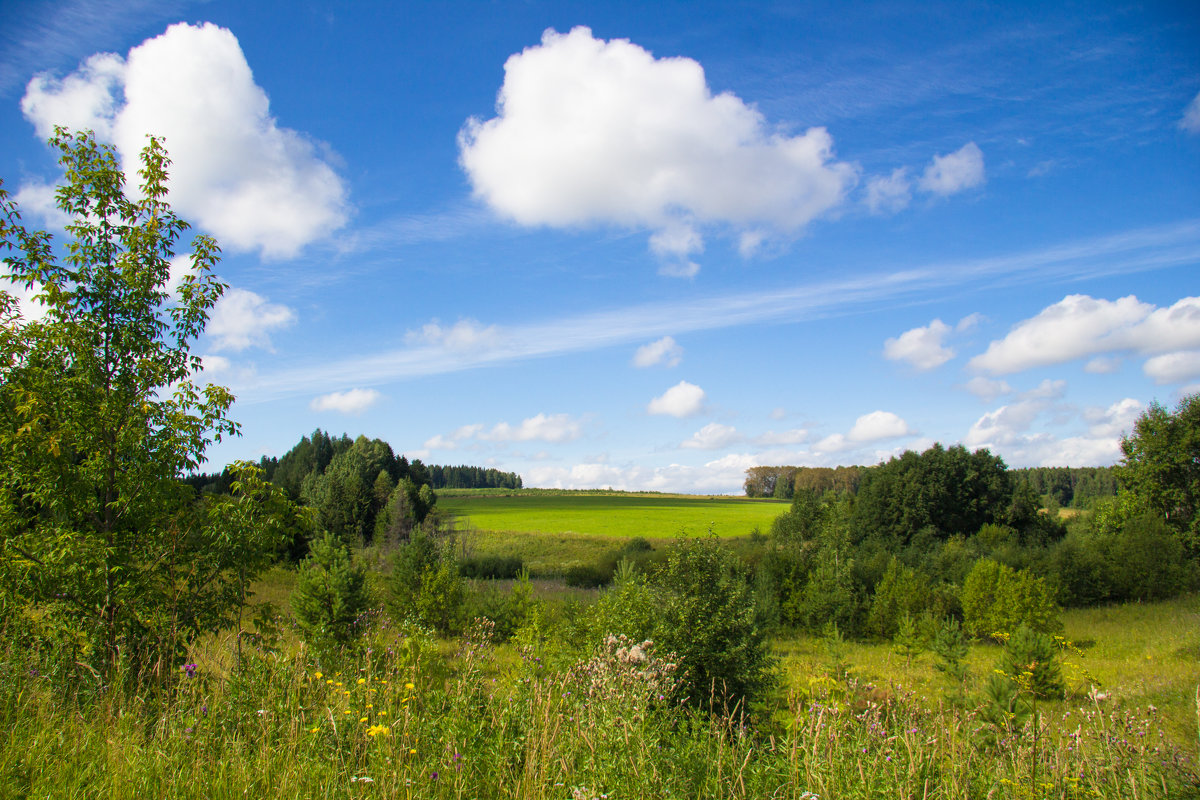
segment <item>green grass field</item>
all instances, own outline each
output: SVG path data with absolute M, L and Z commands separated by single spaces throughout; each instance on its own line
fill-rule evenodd
M 516 493 L 503 495 L 439 492 L 438 507 L 462 520 L 465 526 L 482 531 L 577 535 L 615 539 L 639 536 L 649 539 L 671 538 L 683 531 L 692 535 L 706 532 L 710 528 L 721 537 L 749 535 L 755 528 L 767 534 L 773 520 L 790 506 L 784 501 L 717 496 L 713 497 L 628 493 Z

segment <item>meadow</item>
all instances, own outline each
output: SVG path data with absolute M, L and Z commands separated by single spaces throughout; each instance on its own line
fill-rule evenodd
M 629 658 L 634 642 L 587 632 L 588 612 L 606 590 L 569 588 L 556 576 L 531 581 L 536 612 L 509 643 L 495 639 L 485 623 L 450 638 L 388 616 L 381 610 L 389 552 L 376 546 L 355 554 L 368 567 L 375 609 L 364 618 L 365 640 L 356 650 L 321 657 L 302 642 L 287 602 L 298 581 L 295 568 L 276 566 L 252 586 L 256 605 L 273 604 L 280 613 L 278 631 L 248 641 L 239 661 L 233 632 L 199 638 L 166 686 L 100 685 L 82 673 L 67 687 L 28 651 L 11 647 L 0 654 L 0 798 L 31 798 L 524 798 L 582 800 L 633 798 L 868 798 L 1155 799 L 1200 797 L 1200 597 L 1069 610 L 1063 613 L 1065 697 L 1039 701 L 1032 719 L 997 722 L 986 715 L 986 685 L 1003 647 L 975 641 L 964 659 L 968 676 L 960 687 L 937 669 L 931 652 L 901 656 L 892 642 L 843 640 L 780 630 L 772 640 L 774 688 L 750 707 L 711 708 L 700 702 L 672 704 L 670 658 L 646 644 L 643 662 Z M 549 577 L 640 535 L 664 549 L 681 528 L 690 535 L 713 530 L 736 549 L 763 548 L 753 529 L 767 530 L 780 503 L 652 495 L 447 493 L 438 506 L 471 519 L 458 533 L 471 549 L 511 548 Z M 505 595 L 513 581 L 468 581 L 471 591 Z M 592 527 L 610 512 L 621 519 Z
M 5 652 L 0 663 L 0 796 L 7 798 L 275 797 L 336 798 L 790 798 L 797 800 L 848 798 L 1190 798 L 1199 792 L 1196 705 L 1200 604 L 1195 596 L 1164 603 L 1084 610 L 1067 614 L 1067 632 L 1084 646 L 1067 657 L 1067 698 L 1042 705 L 1037 725 L 994 731 L 971 705 L 948 701 L 948 686 L 924 655 L 908 664 L 884 644 L 843 643 L 834 668 L 829 642 L 813 637 L 783 637 L 775 645 L 780 683 L 772 698 L 757 708 L 715 713 L 663 704 L 664 674 L 652 649 L 647 664 L 624 661 L 618 642 L 576 652 L 552 636 L 529 635 L 511 644 L 494 645 L 479 627 L 453 640 L 376 620 L 363 651 L 335 666 L 320 664 L 290 632 L 271 646 L 248 649 L 237 664 L 230 635 L 200 641 L 170 686 L 145 691 L 100 690 L 83 680 L 64 698 L 49 677 L 21 668 L 21 653 Z M 986 678 L 999 648 L 976 643 L 969 657 L 971 692 Z M 286 573 L 277 570 L 261 587 L 285 595 Z M 551 603 L 559 587 L 542 581 L 537 592 Z
M 649 539 L 664 539 L 676 536 L 682 531 L 693 534 L 711 531 L 722 537 L 748 535 L 756 529 L 768 534 L 773 519 L 789 507 L 786 501 L 725 496 L 710 497 L 640 493 L 547 493 L 522 491 L 502 494 L 496 493 L 443 490 L 438 496 L 438 508 L 464 521 L 468 527 L 483 531 L 594 536 L 616 538 L 643 537 Z

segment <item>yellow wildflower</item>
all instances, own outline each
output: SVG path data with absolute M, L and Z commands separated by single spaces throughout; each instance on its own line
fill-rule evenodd
M 319 680 L 323 677 L 323 673 L 319 671 L 316 671 L 314 677 Z
M 413 683 L 409 682 L 407 683 L 406 683 L 404 688 L 407 690 L 412 690 L 415 688 Z
M 368 721 L 368 718 L 366 717 L 362 717 L 361 719 L 360 717 L 359 723 L 364 723 Z
M 375 725 L 367 728 L 367 734 L 372 737 L 379 736 L 389 736 L 391 733 L 391 729 L 385 725 Z
M 417 752 L 418 751 L 414 748 L 412 749 L 410 749 L 410 754 L 415 755 Z
M 360 678 L 356 681 L 358 685 L 362 685 L 366 683 L 366 681 L 364 678 Z

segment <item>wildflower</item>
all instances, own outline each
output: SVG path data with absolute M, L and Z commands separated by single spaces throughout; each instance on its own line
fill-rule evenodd
M 334 685 L 338 687 L 342 687 L 344 685 L 343 682 L 337 681 Z
M 407 690 L 413 690 L 415 687 L 413 683 L 409 682 L 405 684 L 404 688 Z
M 384 711 L 381 711 L 379 715 L 383 717 L 385 717 L 389 714 L 388 713 L 385 709 Z
M 362 717 L 359 721 L 360 723 L 364 723 L 368 721 L 368 718 L 366 717 Z
M 411 748 L 409 752 L 410 752 L 410 755 L 414 755 L 418 752 L 417 751 L 415 748 Z
M 331 685 L 334 683 L 332 679 L 329 679 L 325 681 L 327 685 Z
M 372 737 L 381 736 L 389 736 L 391 733 L 391 729 L 385 725 L 375 725 L 369 727 L 367 730 L 367 734 Z
M 314 675 L 315 679 L 320 679 L 323 677 L 323 673 L 319 671 L 316 671 Z
M 186 676 L 189 678 L 195 677 L 197 666 L 195 663 L 191 663 L 182 665 L 181 670 L 185 672 Z
M 311 734 L 312 733 L 318 733 L 320 730 L 320 726 L 316 726 L 310 729 Z
M 362 685 L 366 683 L 366 681 L 364 678 L 360 678 L 356 681 L 358 685 Z

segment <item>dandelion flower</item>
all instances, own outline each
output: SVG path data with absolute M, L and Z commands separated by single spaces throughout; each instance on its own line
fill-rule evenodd
M 360 678 L 356 681 L 358 685 L 362 685 L 366 683 L 366 679 L 362 678 Z
M 370 737 L 381 736 L 389 736 L 391 733 L 391 729 L 385 725 L 375 725 L 368 728 L 367 733 Z
M 361 723 L 365 723 L 369 720 L 368 719 L 367 717 L 361 717 L 359 721 L 360 725 Z
M 342 681 L 341 683 L 340 681 L 335 683 L 335 686 L 340 687 L 341 687 L 344 685 Z
M 315 672 L 314 677 L 319 680 L 323 677 L 323 673 L 319 671 Z
M 415 687 L 413 683 L 409 682 L 407 683 L 406 683 L 404 688 L 407 690 L 413 690 Z
M 417 751 L 415 748 L 411 748 L 409 752 L 410 752 L 410 755 L 414 755 L 418 752 Z

